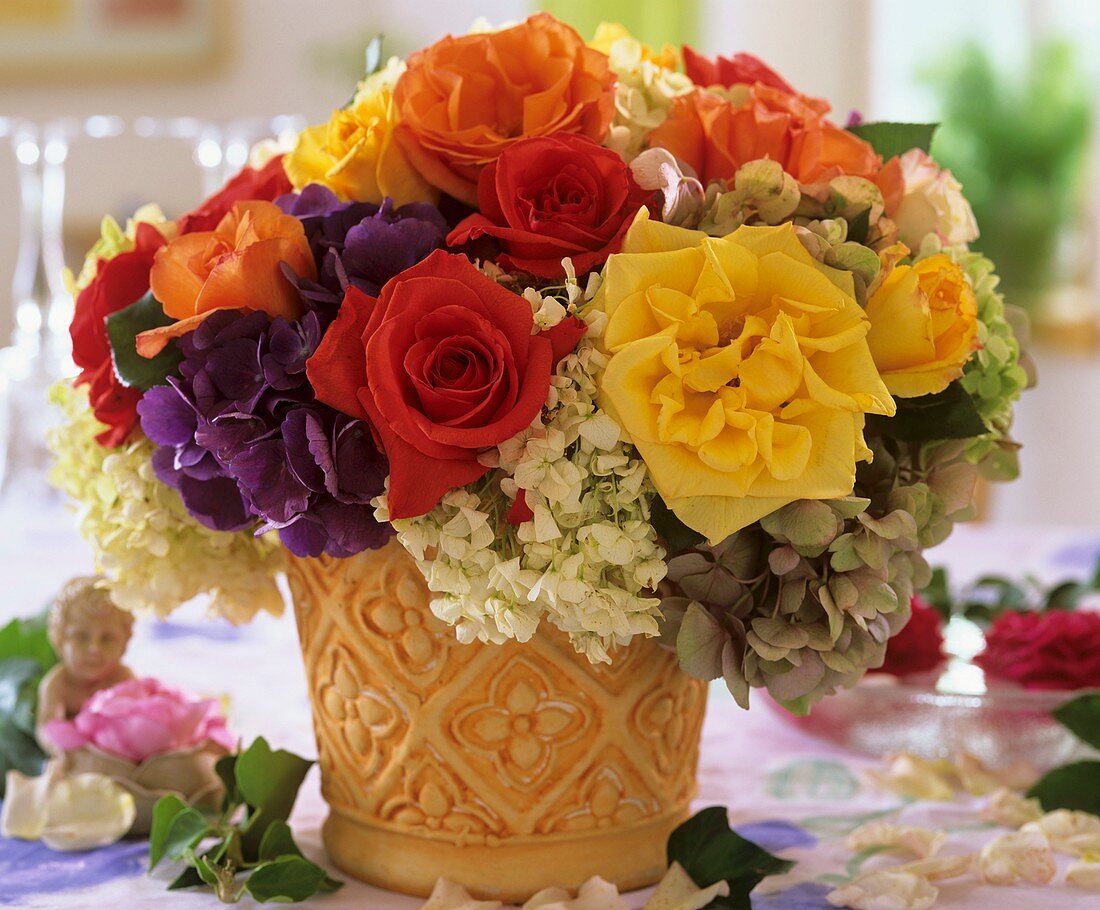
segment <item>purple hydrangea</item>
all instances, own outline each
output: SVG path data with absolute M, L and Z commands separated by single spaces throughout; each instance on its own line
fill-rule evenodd
M 178 490 L 188 510 L 203 524 L 214 529 L 232 531 L 259 525 L 257 533 L 278 529 L 283 545 L 299 556 L 347 556 L 383 545 L 393 534 L 391 526 L 376 521 L 369 501 L 383 491 L 388 462 L 376 445 L 369 426 L 316 401 L 304 367 L 322 338 L 322 319 L 312 310 L 296 323 L 259 312 L 218 311 L 178 342 L 184 355 L 178 376 L 147 392 L 138 407 L 143 430 L 157 446 L 152 465 L 159 479 Z
M 377 296 L 387 281 L 424 258 L 435 249 L 442 247 L 448 231 L 447 222 L 435 206 L 425 203 L 411 203 L 396 208 L 388 197 L 380 205 L 358 202 L 341 202 L 331 190 L 319 184 L 309 184 L 298 194 L 288 194 L 277 199 L 276 203 L 285 213 L 293 215 L 301 221 L 317 263 L 320 286 L 337 299 L 341 299 L 347 286 L 353 285 L 371 296 Z

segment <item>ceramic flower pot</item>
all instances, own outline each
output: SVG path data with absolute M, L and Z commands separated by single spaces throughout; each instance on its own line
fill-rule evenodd
M 696 765 L 707 689 L 678 670 L 675 658 L 652 641 L 638 641 L 619 653 L 611 666 L 593 666 L 556 630 L 542 630 L 527 644 L 463 645 L 429 610 L 429 592 L 414 562 L 395 541 L 384 548 L 344 560 L 291 558 L 289 576 L 310 688 L 324 793 L 331 810 L 322 835 L 331 858 L 343 871 L 383 888 L 425 897 L 440 876 L 459 882 L 483 898 L 521 901 L 551 884 L 574 888 L 596 873 L 626 889 L 652 885 L 664 872 L 664 846 L 668 833 L 687 817 L 696 788 Z

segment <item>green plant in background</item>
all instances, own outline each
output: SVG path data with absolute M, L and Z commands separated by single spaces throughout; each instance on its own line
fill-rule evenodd
M 531 6 L 547 11 L 576 29 L 586 40 L 592 37 L 601 22 L 621 23 L 629 33 L 641 41 L 659 48 L 667 42 L 678 48 L 684 43 L 691 44 L 696 43 L 700 3 L 696 0 L 683 0 L 671 4 L 664 0 L 602 0 L 598 3 L 587 0 L 543 0 Z
M 14 619 L 0 630 L 0 799 L 4 794 L 5 774 L 13 769 L 29 776 L 36 776 L 42 772 L 47 757 L 36 740 L 35 725 L 37 706 L 37 689 L 42 677 L 58 660 L 48 640 L 46 615 L 42 615 L 24 620 Z
M 1009 301 L 1033 311 L 1046 291 L 1058 281 L 1058 246 L 1067 229 L 1072 229 L 1081 214 L 1083 168 L 1091 127 L 1089 88 L 1069 43 L 1053 40 L 1039 45 L 1028 65 L 1008 74 L 996 69 L 985 50 L 971 43 L 952 55 L 953 62 L 926 77 L 940 87 L 943 110 L 942 125 L 935 142 L 935 157 L 962 182 L 982 233 L 973 247 L 997 262 L 1004 292 Z

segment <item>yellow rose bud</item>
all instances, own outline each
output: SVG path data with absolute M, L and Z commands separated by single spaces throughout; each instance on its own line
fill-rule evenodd
M 816 262 L 800 243 L 791 223 L 775 227 L 742 226 L 723 239 L 651 221 L 643 208 L 625 236 L 622 252 L 608 258 L 603 286 L 595 301 L 609 316 L 603 343 L 610 360 L 600 379 L 599 403 L 618 420 L 640 453 L 662 498 L 681 520 L 715 543 L 794 500 L 838 498 L 852 493 L 856 462 L 871 457 L 863 438 L 865 413 L 892 415 L 896 408 L 876 369 L 866 342 L 870 324 L 855 299 L 851 274 Z
M 294 149 L 286 158 L 285 170 L 295 189 L 301 189 L 311 183 L 323 184 L 344 200 L 379 203 L 388 195 L 398 205 L 413 202 L 435 201 L 438 195 L 415 170 L 393 137 L 396 115 L 390 85 L 379 84 L 359 93 L 350 107 L 335 111 L 328 123 L 310 127 L 302 132 Z
M 867 303 L 866 311 L 872 325 L 867 341 L 876 365 L 892 395 L 905 398 L 917 397 L 942 391 L 962 374 L 964 365 L 977 347 L 977 301 L 973 290 L 959 266 L 946 254 L 938 254 L 911 265 L 896 265 Z

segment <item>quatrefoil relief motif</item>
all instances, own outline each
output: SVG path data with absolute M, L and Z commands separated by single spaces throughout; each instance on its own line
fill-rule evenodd
M 514 662 L 489 685 L 487 700 L 467 708 L 457 715 L 453 730 L 460 745 L 488 758 L 506 782 L 521 789 L 529 787 L 543 779 L 560 749 L 577 740 L 589 725 L 588 713 L 582 705 L 554 687 L 548 677 L 533 664 L 522 660 Z

